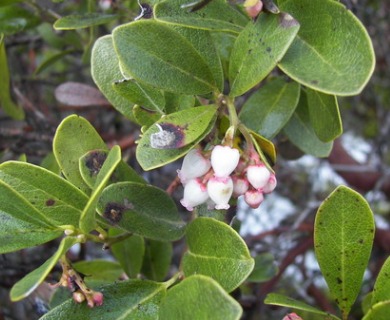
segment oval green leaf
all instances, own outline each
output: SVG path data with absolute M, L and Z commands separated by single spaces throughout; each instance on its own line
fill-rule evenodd
M 75 244 L 78 242 L 78 239 L 73 237 L 65 237 L 61 242 L 55 254 L 50 258 L 43 264 L 41 266 L 25 276 L 14 285 L 11 290 L 10 295 L 12 301 L 17 301 L 21 300 L 31 294 L 44 280 L 56 264 L 59 259 Z
M 255 23 L 249 22 L 245 29 L 241 32 L 236 40 L 231 54 L 229 68 L 229 79 L 231 87 L 230 96 L 235 97 L 243 94 L 253 87 L 266 77 L 282 58 L 295 37 L 299 29 L 299 24 L 291 15 L 284 13 L 277 15 L 261 13 Z
M 319 315 L 321 318 L 316 317 L 316 319 L 330 320 L 334 319 L 335 320 L 340 320 L 339 318 L 331 314 L 324 312 L 313 307 L 305 303 L 280 294 L 273 293 L 269 293 L 263 303 L 271 305 L 276 305 L 290 308 L 304 311 L 317 315 Z
M 259 254 L 254 257 L 255 264 L 254 268 L 252 272 L 249 276 L 247 280 L 251 282 L 262 283 L 260 282 L 265 282 L 269 280 L 275 276 L 278 272 L 278 268 L 275 262 L 274 256 L 270 253 L 262 253 L 264 254 Z
M 11 161 L 3 163 L 0 167 L 0 179 L 7 183 L 10 187 L 27 201 L 38 211 L 43 215 L 54 225 L 72 225 L 77 226 L 83 209 L 89 199 L 83 193 L 69 182 L 55 174 L 43 168 L 28 163 Z M 5 201 L 10 201 L 10 199 L 5 199 Z
M 151 280 L 158 281 L 163 281 L 167 275 L 171 265 L 173 251 L 171 242 L 167 242 L 152 240 L 145 240 L 145 253 L 142 268 L 142 274 Z
M 107 99 L 118 111 L 129 119 L 133 119 L 132 110 L 132 103 L 113 89 L 112 84 L 123 79 L 124 77 L 119 67 L 119 61 L 113 45 L 112 36 L 108 35 L 97 39 L 92 49 L 91 58 L 91 71 L 92 77 L 97 86 Z
M 310 121 L 306 93 L 302 91 L 300 97 L 298 105 L 294 113 L 287 124 L 284 128 L 284 132 L 291 142 L 304 152 L 312 155 L 318 157 L 326 157 L 330 154 L 333 145 L 332 142 L 322 142 L 317 136 Z
M 90 123 L 85 119 L 76 115 L 71 115 L 62 121 L 58 127 L 53 142 L 53 152 L 64 176 L 72 183 L 82 191 L 87 194 L 90 193 L 90 189 L 82 177 L 79 170 L 79 159 L 90 150 L 101 149 L 107 149 L 107 147 L 99 135 Z
M 380 302 L 372 306 L 362 320 L 388 320 L 390 312 L 390 299 L 386 301 Z
M 341 118 L 338 105 L 336 96 L 325 94 L 308 88 L 305 90 L 306 94 L 308 107 L 310 119 L 310 121 L 317 136 L 321 141 L 325 142 L 329 142 L 334 140 L 341 135 L 343 131 Z
M 184 8 L 182 7 L 192 3 L 191 1 L 183 0 L 170 0 L 159 2 L 155 7 L 154 13 L 156 19 L 173 24 L 185 26 L 200 29 L 229 32 L 230 33 L 239 33 L 248 22 L 248 18 L 239 11 L 234 9 L 230 4 L 223 0 L 215 0 L 211 1 L 201 9 L 191 12 L 189 8 Z
M 129 280 L 127 281 L 119 282 L 103 287 L 102 292 L 104 296 L 104 302 L 102 306 L 93 308 L 89 308 L 86 303 L 77 304 L 71 299 L 55 308 L 39 319 L 41 320 L 49 320 L 68 319 L 77 320 L 94 319 L 117 320 L 154 320 L 158 319 L 159 306 L 161 302 L 165 297 L 166 293 L 166 285 L 144 280 Z
M 127 182 L 120 182 L 112 185 L 105 188 L 99 200 L 97 208 L 99 214 L 109 223 L 117 228 L 156 240 L 171 241 L 181 238 L 184 232 L 185 225 L 179 215 L 175 204 L 171 198 L 162 190 L 152 186 L 143 184 Z
M 210 277 L 217 281 L 226 291 L 231 292 L 241 284 L 246 279 L 253 269 L 254 262 L 245 243 L 236 231 L 226 224 L 211 218 L 202 217 L 194 220 L 187 227 L 186 238 L 188 249 L 183 258 L 182 264 L 184 275 L 189 276 L 195 274 L 202 274 Z
M 389 277 L 390 273 L 390 256 L 385 262 L 382 267 L 377 277 L 372 294 L 371 305 L 373 305 L 379 302 L 387 301 L 390 300 L 390 281 Z
M 300 86 L 297 82 L 291 81 L 287 81 L 280 77 L 279 78 L 275 78 L 268 82 L 253 94 L 249 98 L 245 103 L 239 115 L 241 121 L 252 130 L 269 139 L 273 138 L 286 124 L 294 112 L 299 100 L 300 92 Z
M 293 79 L 311 88 L 328 94 L 341 95 L 354 95 L 360 93 L 368 81 L 374 69 L 375 57 L 370 37 L 359 20 L 342 4 L 337 1 L 327 0 L 299 0 L 295 1 L 283 0 L 278 2 L 280 9 L 293 15 L 301 25 L 299 33 L 279 65 L 282 70 Z
M 54 26 L 53 24 L 54 29 L 59 30 L 67 30 L 80 29 L 103 24 L 110 22 L 117 18 L 117 15 L 109 14 L 105 14 L 93 12 L 81 14 L 75 14 L 63 17 L 55 21 Z
M 322 273 L 329 287 L 331 295 L 338 305 L 342 312 L 344 318 L 346 318 L 360 290 L 363 276 L 365 270 L 370 256 L 373 240 L 375 227 L 373 214 L 366 200 L 358 193 L 344 186 L 340 186 L 326 199 L 319 208 L 315 219 L 314 238 L 315 253 Z
M 216 107 L 211 105 L 187 109 L 174 113 L 162 118 L 148 129 L 142 136 L 138 144 L 136 152 L 136 156 L 139 163 L 144 170 L 150 170 L 166 164 L 175 160 L 187 153 L 190 149 L 207 135 L 210 131 L 216 119 Z
M 239 303 L 235 300 L 215 281 L 208 277 L 200 275 L 194 275 L 185 279 L 181 282 L 168 290 L 167 296 L 160 306 L 159 319 L 181 319 L 202 320 L 206 319 L 221 320 L 237 320 L 241 318 L 242 313 L 242 309 Z
M 145 83 L 164 90 L 186 94 L 205 94 L 216 90 L 216 85 L 212 72 L 204 59 L 189 42 L 181 35 L 166 24 L 158 22 L 154 20 L 142 20 L 120 26 L 114 29 L 113 34 L 114 45 L 124 72 L 142 83 Z

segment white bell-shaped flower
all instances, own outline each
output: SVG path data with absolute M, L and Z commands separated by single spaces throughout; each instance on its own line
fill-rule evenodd
M 238 197 L 244 194 L 248 190 L 249 186 L 249 184 L 246 178 L 236 177 L 238 176 L 234 176 L 232 177 L 233 181 L 233 196 L 237 198 Z
M 223 178 L 214 176 L 207 182 L 207 191 L 210 198 L 214 201 L 215 205 L 215 209 L 227 209 L 230 207 L 228 203 L 232 195 L 233 191 L 233 180 L 229 177 L 225 177 Z
M 247 168 L 247 178 L 250 184 L 256 189 L 261 189 L 267 184 L 269 179 L 271 175 L 271 173 L 266 167 L 263 163 L 259 165 L 252 165 Z
M 216 177 L 228 177 L 234 170 L 237 166 L 240 158 L 239 150 L 228 146 L 216 145 L 212 151 L 211 156 L 211 165 L 214 171 Z
M 186 184 L 189 180 L 200 177 L 207 173 L 210 170 L 211 166 L 210 160 L 209 160 L 204 157 L 199 149 L 193 149 L 187 153 L 183 160 L 182 166 L 180 170 L 178 170 L 178 175 L 182 183 L 182 184 Z
M 183 199 L 180 200 L 181 204 L 189 211 L 191 211 L 197 206 L 206 202 L 209 198 L 206 186 L 196 179 L 193 179 L 188 181 L 184 188 L 184 190 Z
M 277 182 L 275 175 L 276 174 L 271 174 L 271 175 L 267 183 L 263 188 L 263 192 L 266 193 L 270 193 L 276 188 Z
M 245 193 L 244 198 L 245 202 L 252 208 L 254 209 L 258 208 L 264 199 L 263 193 L 261 191 L 255 190 L 251 189 L 253 190 L 249 190 Z

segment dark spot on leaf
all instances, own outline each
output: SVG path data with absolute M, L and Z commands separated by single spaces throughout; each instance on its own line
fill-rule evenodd
M 97 176 L 101 169 L 107 157 L 106 153 L 102 151 L 96 150 L 97 151 L 93 151 L 88 154 L 85 160 L 85 166 L 88 168 L 90 176 Z
M 186 129 L 171 123 L 161 123 L 155 125 L 159 127 L 159 132 L 152 134 L 150 138 L 150 143 L 152 148 L 159 149 L 174 149 L 179 148 L 184 146 L 184 137 L 185 135 L 183 130 Z
M 317 85 L 318 84 L 318 80 L 313 80 L 312 79 L 311 84 Z M 338 189 L 337 192 L 339 191 Z
M 338 284 L 341 284 L 342 283 L 342 279 L 338 277 L 337 276 L 337 280 L 336 278 Z
M 362 240 L 361 238 L 359 241 L 360 244 L 363 244 L 364 242 L 363 238 Z
M 267 52 L 271 52 L 272 50 L 272 48 L 271 47 L 267 47 L 266 50 Z
M 293 18 L 290 14 L 286 13 L 281 13 L 280 15 L 280 19 L 279 24 L 280 22 L 281 27 L 286 28 L 294 27 L 295 26 L 299 25 L 298 21 Z
M 53 206 L 55 204 L 55 200 L 53 199 L 48 199 L 45 204 L 47 205 L 45 206 Z
M 121 221 L 123 214 L 126 208 L 124 205 L 117 203 L 113 202 L 109 202 L 106 206 L 104 212 L 103 217 L 113 224 L 116 224 Z

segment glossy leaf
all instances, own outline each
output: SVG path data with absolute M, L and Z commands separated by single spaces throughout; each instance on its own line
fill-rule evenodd
M 117 228 L 156 240 L 170 241 L 180 239 L 184 232 L 184 223 L 180 218 L 175 204 L 171 198 L 162 190 L 152 186 L 143 184 L 127 182 L 120 182 L 112 185 L 105 188 L 99 200 L 97 208 L 99 214 L 109 223 Z
M 284 132 L 292 143 L 296 145 L 299 149 L 308 154 L 318 157 L 324 157 L 328 156 L 333 146 L 332 142 L 322 142 L 317 136 L 310 121 L 306 93 L 301 92 L 300 99 L 297 107 L 294 113 L 287 124 L 284 128 Z
M 74 320 L 97 319 L 103 318 L 106 320 L 153 320 L 158 319 L 159 306 L 161 302 L 165 297 L 166 293 L 166 288 L 164 284 L 143 280 L 130 280 L 119 282 L 103 287 L 102 291 L 104 295 L 104 302 L 102 306 L 90 308 L 85 303 L 79 304 L 75 304 L 72 298 L 55 308 L 39 319 L 43 320 L 47 320 L 70 319 Z
M 245 243 L 238 233 L 229 226 L 222 222 L 209 218 L 202 217 L 194 220 L 187 226 L 186 237 L 188 249 L 183 258 L 182 265 L 184 273 L 187 277 L 194 274 L 202 274 L 210 277 L 217 281 L 226 291 L 230 292 L 236 288 L 246 279 L 253 269 L 254 265 L 254 261 L 251 257 L 247 247 Z
M 123 270 L 119 263 L 111 261 L 100 259 L 95 260 L 85 260 L 77 262 L 72 265 L 75 270 L 80 273 L 84 275 L 84 280 L 88 286 L 100 289 L 99 287 L 103 284 L 109 284 L 113 282 L 118 281 L 123 274 Z
M 337 1 L 327 0 L 301 0 L 295 1 L 283 0 L 278 2 L 280 9 L 293 15 L 301 25 L 300 32 L 278 66 L 293 79 L 311 88 L 328 94 L 341 95 L 354 95 L 359 93 L 367 83 L 374 69 L 375 58 L 371 41 L 367 32 L 359 20 L 342 4 Z
M 331 295 L 338 305 L 342 312 L 344 317 L 346 318 L 360 290 L 364 273 L 369 259 L 373 242 L 374 232 L 375 227 L 373 215 L 367 202 L 360 194 L 344 186 L 340 186 L 325 200 L 319 208 L 316 216 L 314 234 L 315 253 L 322 273 L 329 287 Z
M 161 20 L 169 23 L 201 29 L 239 33 L 247 23 L 248 17 L 245 16 L 223 0 L 213 0 L 201 9 L 191 12 L 189 9 L 181 7 L 192 3 L 186 0 L 169 0 L 158 3 L 155 7 L 154 13 L 157 20 Z
M 99 149 L 107 149 L 106 145 L 99 135 L 90 123 L 85 119 L 76 115 L 72 115 L 64 119 L 58 127 L 53 142 L 53 152 L 64 176 L 68 180 L 85 193 L 90 193 L 90 189 L 82 177 L 79 170 L 79 159 L 90 150 Z
M 96 178 L 95 183 L 93 187 L 93 191 L 81 215 L 80 220 L 80 229 L 86 233 L 92 231 L 96 226 L 95 211 L 96 213 L 96 205 L 103 190 L 107 184 L 112 174 L 118 165 L 121 160 L 121 151 L 119 146 L 114 146 L 110 151 L 107 156 Z
M 113 34 L 114 45 L 118 55 L 121 64 L 125 73 L 139 81 L 164 90 L 186 94 L 205 94 L 216 90 L 216 85 L 212 72 L 204 59 L 188 41 L 181 35 L 166 24 L 158 22 L 154 20 L 141 20 L 120 26 L 114 29 Z
M 115 91 L 111 84 L 124 79 L 124 77 L 119 67 L 119 61 L 113 45 L 112 36 L 108 35 L 100 38 L 96 40 L 92 49 L 91 58 L 91 73 L 94 81 L 100 90 L 108 100 L 115 108 L 117 110 L 128 118 L 133 120 L 132 110 L 132 106 L 128 99 L 125 98 Z
M 276 305 L 304 311 L 317 315 L 321 316 L 321 319 L 326 320 L 330 320 L 334 319 L 335 320 L 339 319 L 339 318 L 331 314 L 324 312 L 313 307 L 303 302 L 299 301 L 296 300 L 286 296 L 274 293 L 269 293 L 264 301 L 265 304 Z
M 377 277 L 372 294 L 371 305 L 373 305 L 379 302 L 390 300 L 390 256 L 385 262 L 382 267 Z
M 390 300 L 386 300 L 388 301 L 383 301 L 376 304 L 371 307 L 367 313 L 362 319 L 363 320 L 388 320 L 390 311 Z
M 135 235 L 133 235 L 119 242 L 117 242 L 111 245 L 111 250 L 114 256 L 119 262 L 126 273 L 130 278 L 136 278 L 140 274 L 144 256 L 145 250 L 145 246 L 143 237 Z M 111 228 L 109 232 L 109 236 L 117 236 L 124 233 L 122 230 Z
M 230 57 L 229 72 L 229 78 L 231 89 L 229 95 L 235 97 L 243 94 L 253 87 L 266 77 L 282 58 L 295 37 L 299 29 L 299 24 L 293 17 L 286 13 L 278 15 L 264 14 L 259 15 L 255 23 L 249 22 L 245 28 L 238 36 L 235 43 Z
M 276 152 L 274 144 L 269 140 L 252 131 L 250 131 L 250 135 L 261 160 L 266 164 L 271 171 L 273 171 L 272 167 L 276 162 Z
M 248 127 L 266 138 L 271 139 L 284 127 L 292 115 L 299 101 L 300 89 L 300 85 L 295 82 L 288 82 L 281 78 L 275 78 L 268 82 L 253 94 L 248 99 L 243 106 L 239 115 L 240 120 Z
M 337 98 L 334 96 L 325 94 L 318 91 L 315 91 L 308 88 L 305 90 L 306 94 L 309 113 L 311 123 L 316 134 L 320 140 L 324 142 L 328 142 L 332 141 L 342 134 L 343 131 L 341 119 L 337 101 Z
M 6 183 L 17 193 L 27 201 L 48 220 L 53 224 L 58 226 L 63 225 L 73 225 L 77 226 L 83 209 L 87 202 L 88 198 L 79 190 L 70 183 L 57 175 L 47 170 L 28 163 L 11 161 L 0 164 L 0 179 Z M 11 199 L 4 199 L 8 202 Z
M 173 250 L 172 249 L 172 245 L 170 242 L 166 242 L 151 240 L 147 240 L 145 244 L 145 252 L 143 264 L 142 268 L 142 272 L 148 279 L 158 281 L 163 281 L 167 275 L 171 264 Z
M 54 29 L 59 30 L 65 30 L 80 29 L 103 24 L 110 22 L 117 18 L 117 15 L 109 14 L 103 14 L 95 12 L 88 12 L 90 13 L 78 14 L 74 14 L 67 16 L 65 16 L 55 21 L 54 26 L 53 24 Z
M 21 300 L 29 295 L 42 283 L 61 257 L 63 255 L 75 244 L 78 242 L 77 238 L 71 237 L 65 237 L 61 242 L 55 254 L 50 258 L 43 264 L 38 268 L 28 274 L 20 280 L 13 286 L 11 290 L 10 295 L 12 301 L 17 301 Z
M 24 110 L 13 102 L 10 93 L 10 78 L 7 59 L 7 56 L 4 43 L 4 36 L 0 34 L 0 83 L 2 84 L 0 87 L 0 106 L 6 114 L 15 119 L 20 120 L 24 118 Z
M 168 290 L 167 296 L 160 306 L 159 319 L 184 319 L 201 320 L 205 319 L 222 320 L 239 320 L 242 314 L 242 309 L 239 303 L 226 293 L 222 287 L 215 281 L 208 277 L 200 275 L 194 275 L 185 279 L 181 282 Z
M 177 159 L 185 154 L 196 144 L 208 134 L 216 119 L 216 108 L 211 105 L 192 108 L 174 113 L 162 118 L 148 129 L 142 136 L 139 142 L 136 152 L 136 156 L 139 163 L 144 170 L 149 170 L 164 165 Z
M 158 112 L 162 116 L 164 113 L 165 99 L 163 93 L 159 90 L 148 85 L 138 83 L 133 79 L 128 80 L 120 81 L 112 84 L 115 91 L 128 100 L 133 103 L 141 106 L 149 110 Z
M 278 272 L 278 268 L 275 263 L 274 256 L 270 253 L 262 253 L 264 254 L 259 254 L 254 257 L 255 264 L 254 268 L 252 272 L 249 276 L 247 280 L 251 282 L 262 283 L 260 282 L 265 282 L 269 280 L 275 276 Z

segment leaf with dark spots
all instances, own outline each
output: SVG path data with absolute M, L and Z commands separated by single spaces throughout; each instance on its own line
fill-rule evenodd
M 47 205 L 45 206 L 53 206 L 55 204 L 55 200 L 53 199 L 48 199 L 45 204 Z
M 279 16 L 279 21 L 280 25 L 284 28 L 289 28 L 297 26 L 299 26 L 299 22 L 293 18 L 290 14 L 286 13 L 281 13 Z
M 174 124 L 170 123 L 160 123 L 155 125 L 160 129 L 157 133 L 153 133 L 150 138 L 150 143 L 152 148 L 161 149 L 173 149 L 180 148 L 184 146 L 184 137 L 185 137 L 183 128 Z
M 110 203 L 112 202 L 108 203 L 107 204 L 104 210 L 103 217 L 107 220 L 112 224 L 114 225 L 116 224 L 122 219 L 123 213 L 126 207 L 124 205 L 117 203 Z

